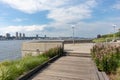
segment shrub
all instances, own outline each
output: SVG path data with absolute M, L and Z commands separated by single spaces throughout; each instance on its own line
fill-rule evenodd
M 58 54 L 59 55 L 61 55 L 63 53 L 63 49 L 60 47 L 58 48 L 53 48 L 48 51 L 47 51 L 41 55 L 51 58 Z
M 91 54 L 93 58 L 93 59 L 95 62 L 99 70 L 105 71 L 107 73 L 114 73 L 118 67 L 120 62 L 120 45 L 115 45 L 103 43 L 99 43 L 99 44 L 94 45 L 92 49 L 91 50 Z

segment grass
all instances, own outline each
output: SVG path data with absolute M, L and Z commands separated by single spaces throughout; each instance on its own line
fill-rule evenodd
M 119 39 L 120 37 L 120 32 L 117 32 L 115 33 L 102 35 L 100 37 L 93 39 L 93 42 L 98 43 L 103 42 L 107 42 L 105 41 L 109 42 L 113 40 L 114 39 Z
M 104 38 L 102 37 L 100 38 L 93 39 L 93 42 L 98 43 L 103 42 L 107 42 L 105 41 L 109 42 L 113 40 L 113 37 Z
M 24 58 L 18 60 L 10 61 L 5 61 L 0 63 L 0 80 L 16 80 L 19 76 L 24 74 L 34 68 L 46 61 L 52 57 L 53 57 L 58 54 L 60 54 L 64 51 L 60 48 L 54 48 L 52 49 L 51 49 L 43 54 L 42 55 L 34 56 L 28 56 Z
M 14 80 L 21 75 L 30 70 L 41 64 L 49 59 L 48 57 L 42 57 L 44 56 L 36 57 L 28 56 L 30 57 L 26 57 L 20 60 L 14 61 L 10 61 L 2 62 L 0 65 L 0 80 Z
M 100 42 L 105 42 L 107 40 L 104 38 L 95 38 L 97 39 L 93 39 L 93 42 L 97 43 Z

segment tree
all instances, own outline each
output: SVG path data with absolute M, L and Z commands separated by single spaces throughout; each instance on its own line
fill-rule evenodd
M 97 38 L 101 38 L 101 35 L 99 34 L 98 33 Z

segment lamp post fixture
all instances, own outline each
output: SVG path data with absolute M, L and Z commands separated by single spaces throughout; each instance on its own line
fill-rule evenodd
M 75 25 L 72 25 L 73 35 L 72 39 L 73 37 L 73 44 L 75 44 L 74 35 L 74 31 Z
M 114 31 L 113 38 L 115 41 L 115 31 L 116 25 L 115 24 L 113 25 Z
M 120 27 L 118 30 L 119 38 L 120 40 Z

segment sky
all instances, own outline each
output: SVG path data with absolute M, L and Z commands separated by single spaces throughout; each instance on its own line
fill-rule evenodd
M 17 32 L 25 33 L 27 37 L 28 36 L 35 36 L 37 33 L 39 36 L 43 36 L 45 35 L 49 37 L 71 37 L 73 32 L 73 28 L 71 27 L 75 27 L 74 28 L 75 37 L 87 37 L 92 38 L 90 37 L 95 37 L 99 34 L 109 34 L 114 32 L 114 25 L 115 27 L 115 32 L 117 32 L 120 27 L 120 0 L 0 0 L 0 35 L 5 35 L 6 33 L 10 33 L 11 35 L 15 35 L 16 31 Z

